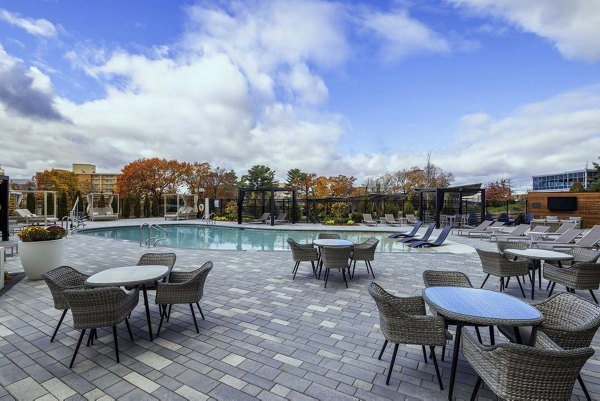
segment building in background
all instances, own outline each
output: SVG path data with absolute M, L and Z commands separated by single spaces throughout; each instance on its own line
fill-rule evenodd
M 117 178 L 119 174 L 113 173 L 100 173 L 96 172 L 96 166 L 91 164 L 72 164 L 72 171 L 77 175 L 83 189 L 88 189 L 88 193 L 115 193 L 117 190 Z
M 539 192 L 550 191 L 554 192 L 559 191 L 569 191 L 570 188 L 577 180 L 587 189 L 593 180 L 594 181 L 597 174 L 596 169 L 590 169 L 588 168 L 579 170 L 553 174 L 537 175 L 532 177 L 533 181 L 533 192 Z

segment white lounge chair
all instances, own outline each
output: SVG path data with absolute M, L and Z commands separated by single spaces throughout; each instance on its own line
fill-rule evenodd
M 363 223 L 366 225 L 371 226 L 375 226 L 379 224 L 374 220 L 373 219 L 370 213 L 366 213 L 368 214 L 363 214 Z

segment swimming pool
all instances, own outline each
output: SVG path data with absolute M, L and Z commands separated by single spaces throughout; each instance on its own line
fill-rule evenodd
M 166 240 L 159 242 L 160 246 L 195 249 L 233 250 L 256 251 L 269 251 L 290 250 L 286 239 L 291 238 L 300 243 L 311 243 L 323 231 L 315 230 L 306 231 L 284 230 L 270 230 L 246 228 L 184 224 L 161 225 L 169 234 Z M 389 233 L 384 233 L 336 231 L 326 231 L 338 233 L 341 238 L 357 243 L 363 242 L 372 236 L 378 238 L 380 242 L 377 248 L 377 252 L 431 252 L 433 249 L 414 249 L 387 237 Z M 114 227 L 86 229 L 78 232 L 82 234 L 115 239 L 139 242 L 139 226 L 121 226 Z M 143 234 L 143 242 L 148 237 L 144 234 L 146 230 L 142 230 Z

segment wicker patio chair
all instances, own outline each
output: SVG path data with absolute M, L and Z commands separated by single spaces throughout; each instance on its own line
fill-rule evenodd
M 142 255 L 137 263 L 138 266 L 145 265 L 159 265 L 168 267 L 168 272 L 162 282 L 169 281 L 171 271 L 175 264 L 176 260 L 176 253 L 146 253 Z M 146 284 L 146 290 L 156 290 L 156 283 Z M 134 287 L 127 286 L 126 289 L 130 290 Z
M 53 299 L 55 309 L 64 310 L 51 338 L 50 342 L 53 342 L 60 327 L 69 308 L 69 304 L 64 296 L 64 291 L 70 289 L 78 289 L 85 288 L 85 281 L 89 276 L 69 266 L 61 266 L 42 274 L 42 276 L 49 288 Z
M 469 278 L 464 273 L 456 271 L 441 271 L 427 270 L 423 272 L 423 280 L 426 288 L 444 286 L 453 287 L 474 288 Z M 450 319 L 444 318 L 446 330 L 449 326 L 456 325 L 456 321 Z M 482 342 L 479 326 L 474 325 L 479 341 Z M 442 361 L 444 361 L 445 355 L 445 344 L 442 349 Z M 434 315 L 438 313 L 432 311 Z M 489 329 L 493 331 L 493 328 Z
M 539 329 L 563 349 L 576 349 L 590 346 L 594 336 L 600 326 L 600 307 L 577 296 L 569 293 L 560 293 L 533 305 L 544 315 L 544 320 Z M 518 341 L 513 327 L 499 326 L 499 330 L 513 342 Z M 519 337 L 523 343 L 528 343 L 531 335 L 531 327 L 519 327 Z M 591 399 L 580 374 L 578 380 L 588 400 Z
M 190 272 L 184 272 L 180 271 L 172 272 L 168 283 L 158 283 L 155 300 L 156 304 L 162 306 L 161 311 L 161 318 L 157 332 L 158 338 L 160 331 L 165 316 L 169 320 L 171 309 L 173 304 L 189 304 L 197 333 L 199 333 L 199 331 L 195 315 L 193 305 L 195 303 L 204 321 L 204 316 L 201 308 L 199 302 L 203 295 L 204 285 L 208 274 L 213 267 L 213 263 L 209 261 L 205 263 L 199 268 Z M 168 315 L 166 308 L 169 304 Z
M 288 237 L 287 242 L 289 245 L 292 252 L 292 257 L 295 263 L 293 270 L 293 280 L 295 278 L 300 262 L 305 261 L 311 262 L 313 273 L 316 279 L 317 277 L 317 271 L 315 263 L 318 261 L 319 257 L 317 249 L 311 244 L 300 244 L 293 239 Z
M 600 257 L 600 250 L 596 249 L 588 248 L 572 248 L 568 250 L 563 252 L 574 256 L 573 263 L 583 262 L 592 263 L 596 263 Z
M 535 347 L 512 343 L 506 343 L 490 346 L 485 346 L 477 342 L 467 330 L 463 329 L 463 354 L 478 375 L 471 399 L 474 401 L 482 381 L 500 398 L 507 401 L 528 400 L 542 400 L 563 401 L 570 400 L 575 381 L 586 361 L 594 354 L 594 350 L 590 347 L 567 350 L 562 349 L 544 334 L 538 331 Z
M 340 235 L 335 233 L 319 233 L 318 235 L 318 239 L 340 239 Z
M 350 278 L 350 260 L 352 249 L 350 246 L 339 246 L 335 247 L 331 246 L 324 246 L 321 250 L 321 260 L 325 269 L 325 281 L 324 288 L 326 288 L 330 271 L 332 269 L 336 269 L 341 270 L 346 287 L 348 287 L 345 271 L 348 270 L 348 275 Z
M 588 290 L 597 305 L 598 301 L 593 290 L 600 288 L 600 264 L 594 263 L 581 262 L 560 268 L 549 264 L 545 265 L 543 274 L 545 278 L 552 282 L 550 288 L 549 297 L 552 293 L 556 283 L 564 285 L 568 292 L 575 293 L 575 290 Z
M 444 346 L 446 342 L 446 331 L 443 318 L 440 316 L 426 315 L 425 304 L 422 296 L 404 297 L 398 297 L 390 294 L 377 284 L 372 281 L 368 286 L 368 291 L 375 301 L 380 315 L 380 328 L 385 340 L 378 359 L 380 360 L 389 342 L 395 343 L 394 349 L 385 384 L 389 384 L 390 379 L 398 349 L 400 343 L 405 344 L 421 345 L 425 362 L 427 363 L 425 347 L 429 345 L 438 380 L 439 386 L 443 391 L 443 386 L 434 350 L 434 346 Z
M 525 294 L 519 276 L 524 276 L 529 274 L 529 270 L 527 261 L 511 261 L 505 258 L 502 254 L 498 252 L 476 249 L 481 261 L 483 270 L 487 275 L 480 288 L 482 289 L 491 274 L 500 278 L 500 291 L 503 292 L 505 288 L 505 278 L 516 277 L 523 296 L 525 299 Z
M 360 244 L 354 245 L 351 260 L 353 263 L 352 277 L 354 277 L 354 274 L 357 261 L 364 261 L 366 265 L 367 269 L 367 273 L 371 272 L 373 278 L 375 278 L 374 272 L 371 263 L 375 257 L 375 252 L 379 241 L 376 237 L 371 237 L 364 242 Z
M 138 303 L 139 297 L 139 291 L 137 288 L 129 292 L 117 287 L 107 287 L 105 288 L 78 289 L 64 290 L 64 296 L 72 310 L 74 329 L 81 329 L 81 333 L 78 341 L 69 367 L 72 368 L 74 362 L 87 328 L 92 330 L 90 337 L 90 341 L 96 332 L 96 328 L 112 326 L 115 348 L 116 360 L 119 364 L 119 355 L 116 325 L 123 321 L 125 321 L 132 342 L 133 338 L 127 317 Z

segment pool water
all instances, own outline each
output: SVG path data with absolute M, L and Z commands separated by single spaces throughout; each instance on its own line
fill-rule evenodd
M 168 233 L 167 239 L 159 242 L 159 246 L 178 248 L 228 250 L 261 251 L 269 251 L 290 250 L 286 239 L 291 238 L 300 243 L 312 243 L 322 231 L 314 230 L 308 231 L 252 229 L 232 227 L 175 224 L 162 226 Z M 380 242 L 377 248 L 377 252 L 427 252 L 429 249 L 414 249 L 394 239 L 387 238 L 389 233 L 345 232 L 326 231 L 338 233 L 342 239 L 346 239 L 356 243 L 361 243 L 372 237 L 378 238 Z M 121 227 L 114 227 L 80 230 L 81 234 L 92 235 L 102 237 L 139 242 L 140 231 L 138 226 L 123 226 Z M 142 242 L 146 240 L 148 231 L 144 228 L 142 232 Z

